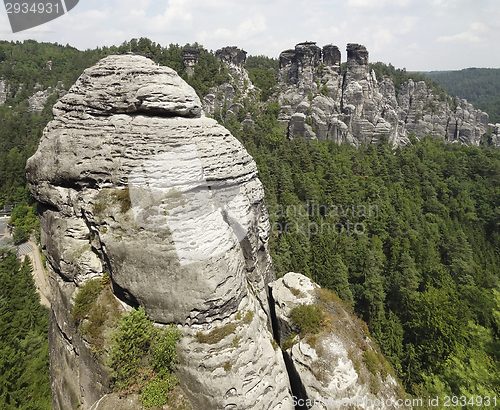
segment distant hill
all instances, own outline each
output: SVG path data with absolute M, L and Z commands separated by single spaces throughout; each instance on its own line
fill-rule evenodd
M 477 108 L 487 112 L 490 116 L 490 123 L 500 123 L 500 69 L 490 68 L 468 68 L 458 71 L 439 71 L 423 72 L 424 75 L 434 80 L 445 87 L 448 93 L 465 99 Z

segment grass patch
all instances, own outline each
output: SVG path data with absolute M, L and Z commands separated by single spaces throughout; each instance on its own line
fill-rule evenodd
M 93 204 L 93 213 L 96 215 L 102 214 L 106 208 L 106 202 L 102 199 L 100 199 Z
M 279 347 L 279 345 L 274 338 L 272 340 L 271 338 L 271 343 L 274 350 L 276 351 Z
M 103 285 L 103 289 L 96 300 L 91 307 L 87 318 L 82 323 L 80 330 L 83 335 L 91 345 L 93 356 L 98 356 L 105 352 L 109 348 L 111 344 L 107 330 L 112 329 L 116 329 L 116 323 L 120 316 L 120 307 L 111 290 L 109 285 L 102 281 Z
M 375 395 L 377 395 L 380 391 L 380 384 L 379 380 L 376 376 L 372 374 L 370 377 L 369 388 L 371 393 Z
M 291 287 L 289 289 L 292 294 L 296 297 L 298 297 L 301 293 L 302 292 L 298 289 Z
M 233 339 L 232 344 L 234 348 L 238 348 L 239 346 L 240 338 L 237 336 L 236 335 Z
M 246 314 L 244 320 L 243 318 L 243 323 L 248 325 L 249 324 L 251 323 L 253 319 L 254 313 L 253 311 L 248 311 Z
M 394 370 L 388 361 L 384 358 L 385 359 L 381 362 L 382 366 L 380 370 L 381 374 L 382 377 L 384 381 L 387 379 L 388 375 L 393 375 L 394 377 Z
M 230 362 L 229 361 L 225 363 L 224 366 L 224 370 L 227 372 L 231 370 L 232 366 Z
M 296 335 L 292 333 L 289 338 L 282 343 L 282 350 L 285 351 L 286 351 L 293 347 L 297 342 L 295 339 Z
M 75 301 L 75 305 L 72 311 L 72 316 L 74 321 L 78 323 L 82 320 L 87 317 L 93 304 L 94 304 L 103 288 L 100 279 L 94 279 L 88 281 L 81 289 L 76 296 Z
M 231 334 L 235 332 L 236 328 L 236 324 L 230 323 L 220 328 L 215 328 L 207 334 L 205 334 L 201 331 L 196 334 L 196 338 L 198 343 L 211 344 L 215 344 L 217 343 Z
M 317 336 L 315 335 L 310 335 L 306 340 L 309 345 L 313 348 L 315 349 L 316 348 L 317 340 Z
M 312 305 L 301 305 L 292 309 L 290 313 L 290 317 L 293 322 L 300 330 L 301 337 L 307 334 L 317 334 L 321 330 L 324 325 L 324 321 L 325 317 L 322 306 Z
M 172 373 L 174 365 L 178 362 L 177 349 L 177 343 L 181 336 L 181 332 L 172 326 L 163 330 L 156 329 L 141 306 L 138 310 L 133 309 L 129 314 L 124 314 L 118 324 L 118 331 L 111 336 L 114 342 L 111 348 L 107 365 L 113 369 L 112 377 L 115 390 L 127 393 L 140 392 L 142 404 L 145 408 L 160 407 L 167 403 L 169 393 L 179 381 Z
M 113 193 L 113 196 L 116 202 L 120 203 L 120 209 L 121 213 L 126 213 L 132 207 L 131 204 L 130 194 L 129 187 L 127 184 L 124 189 L 115 189 Z
M 148 409 L 156 407 L 160 407 L 167 403 L 168 401 L 170 391 L 178 384 L 179 380 L 175 376 L 171 375 L 170 377 L 166 378 L 162 378 L 157 376 L 147 382 L 141 390 L 141 401 L 143 406 Z
M 351 361 L 353 364 L 353 366 L 359 378 L 360 376 L 361 378 L 361 363 L 360 361 L 356 359 L 354 350 L 352 349 L 351 348 L 348 352 L 348 357 Z
M 367 367 L 368 371 L 374 375 L 378 372 L 380 362 L 378 357 L 376 353 L 371 350 L 367 350 L 363 352 L 363 361 Z
M 98 353 L 101 352 L 104 344 L 102 333 L 102 328 L 107 318 L 107 314 L 105 308 L 99 304 L 97 302 L 91 310 L 88 316 L 88 321 L 85 321 L 81 331 L 83 335 L 87 337 L 92 346 L 94 351 Z

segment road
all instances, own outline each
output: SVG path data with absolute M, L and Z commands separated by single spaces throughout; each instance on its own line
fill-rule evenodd
M 29 258 L 30 257 L 33 268 L 33 275 L 37 290 L 40 295 L 41 300 L 41 304 L 50 308 L 50 303 L 49 299 L 50 295 L 50 290 L 47 271 L 43 267 L 39 250 L 38 245 L 30 240 L 29 243 L 33 248 L 33 251 L 28 253 Z
M 40 254 L 39 249 L 35 242 L 31 241 L 27 242 L 31 245 L 32 249 L 30 252 L 26 253 L 29 257 L 31 261 L 33 269 L 33 276 L 37 290 L 40 296 L 41 304 L 50 308 L 50 290 L 47 271 L 43 267 Z M 7 245 L 7 242 L 11 240 L 10 234 L 7 228 L 7 222 L 10 217 L 0 217 L 0 248 Z M 24 258 L 23 254 L 22 258 Z

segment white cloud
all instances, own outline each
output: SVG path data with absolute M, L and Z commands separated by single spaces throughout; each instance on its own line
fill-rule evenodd
M 465 31 L 452 35 L 445 36 L 441 36 L 435 40 L 440 43 L 479 43 L 485 41 L 480 35 L 487 32 L 488 28 L 485 24 L 474 22 L 469 25 L 469 30 Z
M 266 18 L 261 14 L 257 14 L 242 21 L 236 28 L 232 30 L 229 28 L 219 28 L 212 32 L 203 31 L 197 35 L 203 42 L 209 38 L 214 38 L 231 42 L 232 43 L 239 40 L 249 40 L 254 36 L 259 34 L 265 32 L 267 27 L 266 22 Z

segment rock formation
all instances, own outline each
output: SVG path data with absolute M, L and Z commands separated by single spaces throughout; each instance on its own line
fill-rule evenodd
M 201 103 L 194 91 L 171 69 L 158 66 L 142 56 L 125 55 L 108 57 L 85 71 L 68 93 L 53 108 L 54 117 L 45 130 L 37 152 L 28 160 L 27 173 L 33 195 L 41 204 L 41 241 L 47 258 L 53 299 L 49 340 L 54 409 L 89 408 L 94 404 L 100 409 L 112 399 L 101 400 L 109 391 L 109 378 L 101 359 L 95 358 L 88 341 L 79 333 L 71 317 L 75 296 L 83 284 L 106 273 L 111 277 L 114 296 L 122 310 L 142 305 L 150 318 L 160 324 L 175 323 L 184 334 L 179 350 L 181 362 L 178 372 L 182 387 L 196 409 L 238 408 L 243 409 L 291 409 L 289 380 L 280 350 L 273 347 L 266 287 L 274 277 L 268 246 L 269 224 L 255 164 L 239 142 L 213 120 L 201 116 Z M 231 331 L 219 340 L 206 342 L 199 335 L 209 335 L 216 327 Z
M 239 101 L 245 98 L 256 99 L 257 91 L 250 79 L 247 71 L 244 67 L 246 59 L 246 51 L 233 47 L 226 47 L 216 51 L 216 58 L 221 62 L 226 65 L 229 71 L 229 82 L 216 87 L 211 88 L 209 94 L 205 96 L 202 102 L 204 112 L 212 116 L 225 110 L 224 120 L 232 114 L 237 115 L 239 110 L 243 106 Z M 252 124 L 254 123 L 249 115 L 245 122 Z
M 411 78 L 397 90 L 391 78 L 378 79 L 369 66 L 369 54 L 364 46 L 351 43 L 347 45 L 347 58 L 345 70 L 341 71 L 341 54 L 337 46 L 330 44 L 320 48 L 313 42 L 304 42 L 296 45 L 294 49 L 284 50 L 279 57 L 280 67 L 276 92 L 272 98 L 278 101 L 281 107 L 279 119 L 289 138 L 300 137 L 307 140 L 316 139 L 329 139 L 338 143 L 347 142 L 357 146 L 361 143 L 377 143 L 384 134 L 395 147 L 406 145 L 412 132 L 418 140 L 425 135 L 431 134 L 448 142 L 458 142 L 468 145 L 478 145 L 482 137 L 488 130 L 492 131 L 491 142 L 496 145 L 500 138 L 497 127 L 489 122 L 487 114 L 475 108 L 465 100 L 438 95 L 423 81 L 415 83 Z M 218 58 L 227 65 L 231 74 L 231 81 L 212 89 L 202 102 L 204 111 L 212 116 L 224 108 L 225 116 L 223 120 L 233 114 L 237 115 L 245 98 L 259 104 L 255 88 L 249 80 L 247 71 L 243 67 L 244 55 L 232 47 L 217 51 Z M 251 117 L 241 121 L 253 125 Z
M 301 274 L 290 272 L 280 279 L 270 284 L 271 298 L 275 312 L 276 334 L 285 350 L 284 354 L 291 374 L 300 384 L 299 391 L 314 404 L 313 409 L 337 409 L 349 406 L 348 398 L 354 400 L 352 407 L 372 410 L 398 407 L 404 409 L 404 405 L 396 406 L 396 402 L 404 404 L 404 394 L 392 374 L 392 370 L 381 354 L 376 352 L 376 346 L 367 334 L 362 322 L 352 313 L 352 309 L 330 292 L 322 289 L 308 278 Z M 293 335 L 300 332 L 290 318 L 292 309 L 302 305 L 311 306 L 320 306 L 326 317 L 324 329 L 316 334 L 311 334 L 303 337 Z M 282 344 L 288 339 L 289 347 Z
M 489 128 L 487 114 L 473 107 L 464 100 L 459 100 L 456 108 L 452 109 L 449 99 L 440 100 L 424 82 L 414 83 L 412 79 L 403 84 L 400 90 L 396 90 L 392 81 L 387 78 L 378 81 L 374 72 L 369 68 L 368 52 L 364 46 L 351 43 L 347 45 L 347 67 L 344 73 L 340 73 L 340 54 L 336 46 L 328 45 L 321 50 L 314 42 L 298 43 L 294 50 L 286 50 L 280 54 L 280 88 L 277 98 L 283 109 L 280 119 L 287 126 L 290 139 L 299 136 L 305 139 L 329 139 L 338 142 L 348 142 L 356 145 L 362 142 L 376 143 L 384 133 L 395 146 L 406 145 L 410 131 L 418 138 L 430 134 L 450 142 L 459 142 L 469 145 L 478 145 L 482 136 Z
M 224 128 L 202 114 L 201 103 L 194 91 L 171 69 L 158 66 L 143 56 L 109 56 L 84 72 L 70 90 L 53 108 L 54 118 L 45 129 L 37 153 L 27 161 L 27 174 L 32 194 L 40 203 L 41 240 L 47 260 L 52 295 L 49 342 L 54 410 L 81 408 L 95 410 L 140 409 L 139 395 L 111 392 L 106 359 L 110 344 L 109 335 L 119 314 L 141 305 L 159 328 L 174 323 L 183 335 L 178 347 L 180 362 L 175 372 L 181 383 L 174 392 L 175 402 L 187 409 L 269 409 L 292 410 L 297 399 L 317 400 L 312 409 L 338 408 L 336 400 L 360 395 L 369 399 L 396 399 L 397 384 L 383 366 L 369 372 L 362 363 L 362 350 L 376 351 L 360 320 L 330 299 L 325 301 L 318 286 L 300 274 L 290 273 L 276 282 L 268 247 L 270 227 L 255 163 L 239 142 Z M 96 301 L 104 312 L 103 349 L 97 352 L 91 337 L 82 332 L 71 315 L 77 295 L 90 279 L 102 278 L 106 272 L 112 284 Z M 296 330 L 289 313 L 294 306 L 323 304 L 331 326 L 314 339 L 297 337 L 289 348 L 283 342 Z M 339 59 L 335 48 L 330 47 L 329 67 L 337 71 Z M 317 54 L 305 52 L 296 60 L 311 59 Z M 327 396 L 333 404 L 318 404 Z M 275 339 L 282 343 L 283 353 Z
M 66 92 L 63 88 L 63 84 L 60 80 L 56 86 L 57 87 L 48 87 L 47 89 L 38 91 L 36 92 L 28 98 L 29 111 L 33 113 L 34 112 L 38 112 L 38 113 L 42 111 L 49 97 L 56 93 L 58 97 L 63 96 Z M 39 88 L 42 86 L 38 84 Z
M 194 67 L 197 63 L 199 55 L 199 51 L 197 48 L 193 47 L 187 47 L 183 49 L 183 61 L 186 73 L 191 76 L 194 72 Z
M 233 66 L 241 68 L 245 65 L 246 57 L 247 52 L 234 46 L 230 46 L 222 48 L 216 51 L 215 55 L 218 60 L 223 63 L 229 66 Z
M 0 106 L 4 104 L 6 101 L 9 90 L 8 84 L 4 80 L 0 78 Z

